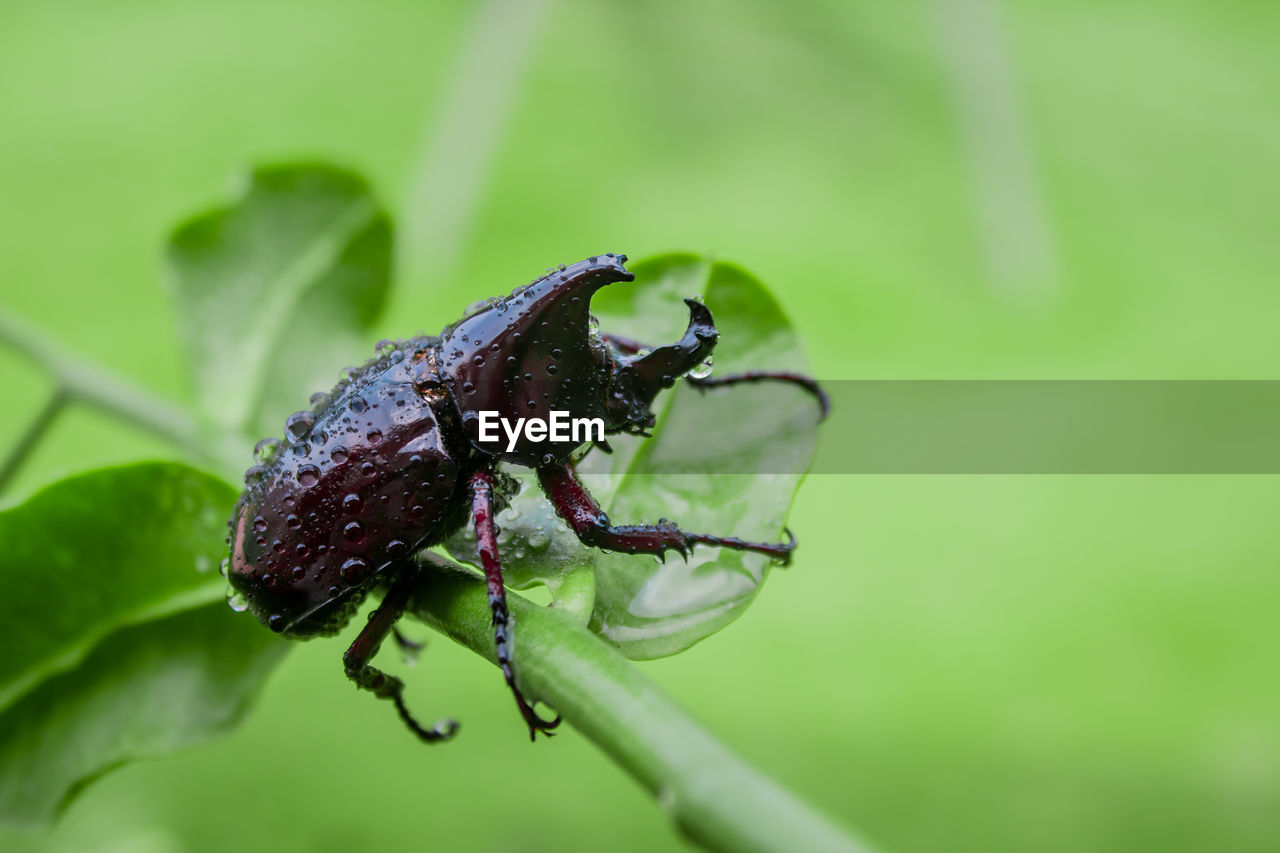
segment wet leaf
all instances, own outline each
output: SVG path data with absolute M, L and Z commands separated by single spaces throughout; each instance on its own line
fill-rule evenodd
M 217 430 L 244 433 L 253 438 L 281 434 L 284 417 L 304 406 L 310 392 L 332 388 L 342 367 L 359 363 L 370 354 L 366 332 L 381 310 L 388 290 L 391 252 L 391 224 L 360 175 L 320 163 L 257 167 L 250 172 L 238 197 L 231 204 L 196 216 L 175 230 L 167 249 L 168 271 L 175 291 L 179 330 L 200 412 Z
M 818 410 L 811 397 L 796 388 L 771 383 L 702 392 L 684 383 L 657 398 L 654 438 L 612 437 L 613 455 L 592 451 L 580 466 L 582 478 L 617 524 L 670 518 L 687 530 L 765 541 L 780 541 L 790 503 L 815 450 Z M 676 653 L 716 631 L 740 615 L 759 590 L 772 564 L 763 556 L 699 546 L 687 562 L 672 554 L 663 564 L 648 556 L 607 554 L 582 547 L 555 515 L 531 479 L 523 476 L 526 486 L 499 517 L 504 568 L 517 589 L 543 582 L 574 612 L 585 612 L 583 597 L 594 591 L 591 626 L 632 658 L 652 658 Z M 713 313 L 722 336 L 715 353 L 716 375 L 754 368 L 805 370 L 805 359 L 797 336 L 770 293 L 757 279 L 735 265 L 688 254 L 669 254 L 632 265 L 637 281 L 600 290 L 591 306 L 603 329 L 657 345 L 678 339 L 688 320 L 682 297 L 700 295 Z M 474 539 L 464 532 L 448 543 L 451 555 L 474 563 Z
M 235 720 L 286 646 L 250 620 L 237 619 L 224 602 L 225 583 L 216 569 L 225 552 L 225 509 L 235 497 L 230 488 L 213 477 L 175 463 L 145 463 L 88 472 L 61 480 L 0 513 L 0 580 L 7 592 L 0 602 L 0 640 L 7 653 L 0 658 L 0 819 L 33 824 L 48 820 L 90 779 L 128 759 L 159 754 L 208 737 Z

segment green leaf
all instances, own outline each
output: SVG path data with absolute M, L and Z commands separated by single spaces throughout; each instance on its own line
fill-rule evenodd
M 86 781 L 129 758 L 160 753 L 210 736 L 236 717 L 286 646 L 251 620 L 237 619 L 225 604 L 225 583 L 215 568 L 224 555 L 225 514 L 236 495 L 226 484 L 199 471 L 174 463 L 143 463 L 77 474 L 44 488 L 22 503 L 0 512 L 0 581 L 7 592 L 0 605 L 0 723 L 0 819 L 31 823 L 49 820 Z
M 328 164 L 288 164 L 253 168 L 234 203 L 199 215 L 176 229 L 168 246 L 168 270 L 176 295 L 179 327 L 199 410 L 217 429 L 254 437 L 280 433 L 284 416 L 303 407 L 310 392 L 332 388 L 341 367 L 362 361 L 369 344 L 367 332 L 383 307 L 388 288 L 391 258 L 391 224 L 362 177 Z
M 653 438 L 611 437 L 614 454 L 590 453 L 579 469 L 584 481 L 617 524 L 670 518 L 687 530 L 765 541 L 779 541 L 791 501 L 815 450 L 818 409 L 811 397 L 792 386 L 769 383 L 703 392 L 683 384 L 657 398 Z M 504 571 L 515 589 L 542 583 L 552 588 L 556 603 L 582 616 L 589 612 L 591 627 L 634 659 L 673 655 L 723 627 L 741 614 L 761 587 L 772 563 L 761 555 L 698 546 L 687 562 L 674 555 L 661 564 L 651 558 L 584 549 L 557 518 L 530 478 L 522 475 L 523 491 L 499 517 Z M 636 283 L 605 288 L 593 300 L 592 309 L 604 329 L 656 345 L 679 339 L 688 318 L 680 298 L 701 295 L 713 314 L 722 336 L 715 353 L 717 374 L 756 368 L 805 371 L 806 363 L 797 335 L 765 286 L 738 266 L 689 254 L 669 254 L 634 264 Z M 457 558 L 474 563 L 474 536 L 465 531 L 449 541 L 448 550 Z
M 78 667 L 47 680 L 0 716 L 0 818 L 12 823 L 37 824 L 50 822 L 93 779 L 128 761 L 163 755 L 214 737 L 237 724 L 268 674 L 284 654 L 288 646 L 249 619 L 238 619 L 222 600 L 164 618 L 127 627 L 105 638 Z

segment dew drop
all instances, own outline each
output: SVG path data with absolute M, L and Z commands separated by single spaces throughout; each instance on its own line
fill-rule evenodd
M 367 410 L 368 406 L 367 402 L 361 397 L 353 397 L 348 405 L 349 410 L 356 415 L 362 414 Z
M 219 573 L 225 578 L 229 576 L 231 562 L 229 558 L 223 558 L 219 566 Z
M 257 484 L 267 473 L 267 469 L 259 465 L 255 465 L 244 472 L 244 485 L 249 486 Z
M 364 537 L 364 528 L 359 522 L 353 521 L 345 525 L 343 529 L 344 538 L 351 542 L 360 542 Z
M 260 440 L 255 446 L 253 452 L 255 459 L 261 464 L 266 465 L 271 463 L 277 456 L 282 442 L 277 438 L 269 437 Z
M 695 379 L 701 379 L 705 378 L 711 374 L 713 369 L 713 356 L 709 353 L 706 358 L 698 365 L 688 372 L 689 377 Z
M 348 453 L 344 447 L 337 447 L 332 450 L 330 455 L 334 464 L 340 465 L 345 463 L 348 459 Z
M 382 441 L 383 435 L 379 429 L 371 429 L 366 433 L 366 438 L 370 444 L 376 444 Z
M 598 318 L 593 315 L 589 315 L 588 332 L 589 335 L 595 335 L 599 333 L 600 325 Z
M 342 580 L 349 582 L 360 579 L 364 571 L 368 568 L 368 564 L 363 560 L 359 558 L 352 558 L 345 561 L 339 569 L 339 575 Z
M 231 609 L 236 612 L 243 612 L 248 609 L 248 602 L 246 598 L 238 592 L 229 589 L 227 596 L 227 602 Z
M 309 402 L 315 411 L 324 408 L 328 403 L 330 399 L 329 394 L 322 392 L 317 392 L 309 397 Z
M 304 465 L 298 471 L 297 478 L 299 483 L 304 487 L 310 488 L 318 483 L 320 472 L 315 466 L 309 465 Z
M 347 512 L 354 513 L 359 512 L 363 507 L 363 500 L 358 494 L 350 493 L 343 498 L 343 507 Z
M 272 632 L 280 633 L 286 628 L 286 620 L 283 614 L 276 613 L 269 616 L 267 625 Z
M 254 518 L 253 524 L 254 530 L 260 533 L 264 533 L 267 529 L 268 525 L 264 517 L 258 516 Z
M 299 411 L 289 416 L 285 423 L 286 434 L 294 441 L 298 441 L 306 437 L 310 432 L 315 423 L 315 414 L 310 411 Z
M 539 551 L 546 549 L 550 543 L 551 538 L 547 531 L 543 526 L 535 529 L 527 536 L 527 544 L 531 549 Z
M 291 529 L 299 529 L 301 522 L 297 515 L 289 514 L 285 519 L 287 527 Z

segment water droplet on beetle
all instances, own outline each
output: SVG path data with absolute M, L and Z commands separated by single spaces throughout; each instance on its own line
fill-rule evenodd
M 229 557 L 227 558 L 223 558 L 219 566 L 219 573 L 225 578 L 229 576 L 231 562 Z
M 313 409 L 314 410 L 318 410 L 327 405 L 330 399 L 329 395 L 325 392 L 317 392 L 311 395 L 309 402 Z
M 268 619 L 267 627 L 274 632 L 279 633 L 285 629 L 286 625 L 286 620 L 283 614 L 271 614 Z
M 346 561 L 338 570 L 338 576 L 347 582 L 359 580 L 365 571 L 370 565 L 358 557 L 353 557 Z
M 701 379 L 705 378 L 711 374 L 713 370 L 713 356 L 709 353 L 706 358 L 698 365 L 688 372 L 687 376 L 694 379 Z
M 367 432 L 366 437 L 367 441 L 371 444 L 377 444 L 382 440 L 383 436 L 380 430 L 376 429 L 372 429 Z
M 256 516 L 253 521 L 253 526 L 254 530 L 260 533 L 264 533 L 267 530 L 268 524 L 263 516 Z
M 318 483 L 320 474 L 319 470 L 315 466 L 309 465 L 304 465 L 298 471 L 297 478 L 300 485 L 308 488 L 314 486 Z
M 255 465 L 247 469 L 244 475 L 244 481 L 247 486 L 255 485 L 258 482 L 266 475 L 267 469 L 260 465 Z
M 358 494 L 350 493 L 343 498 L 343 509 L 352 513 L 359 512 L 363 507 L 363 500 Z
M 588 332 L 589 335 L 595 335 L 599 333 L 600 325 L 598 318 L 593 314 L 589 315 Z
M 243 612 L 248 609 L 248 602 L 246 598 L 238 592 L 230 589 L 227 594 L 227 602 L 230 608 L 236 612 Z
M 280 438 L 268 437 L 260 440 L 254 447 L 253 454 L 256 460 L 261 464 L 266 465 L 272 462 L 277 457 L 281 444 Z
M 289 416 L 285 423 L 285 433 L 294 441 L 298 441 L 306 437 L 310 432 L 315 423 L 315 414 L 310 411 L 299 411 Z
M 330 456 L 334 464 L 340 465 L 344 463 L 348 460 L 348 453 L 345 448 L 337 447 L 332 450 Z

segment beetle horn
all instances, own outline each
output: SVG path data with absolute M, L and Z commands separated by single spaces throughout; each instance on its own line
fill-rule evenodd
M 689 324 L 682 338 L 675 344 L 659 347 L 646 354 L 630 358 L 624 362 L 624 369 L 634 374 L 637 388 L 649 392 L 647 403 L 663 388 L 671 387 L 677 379 L 697 366 L 710 355 L 719 337 L 710 311 L 704 304 L 694 299 L 684 299 L 690 311 Z

